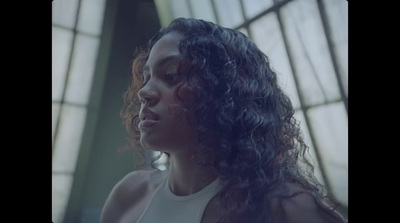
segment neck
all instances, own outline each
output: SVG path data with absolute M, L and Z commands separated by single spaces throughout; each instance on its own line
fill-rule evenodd
M 171 154 L 170 158 L 169 175 L 169 185 L 173 194 L 180 196 L 186 196 L 197 192 L 201 190 L 208 185 L 217 178 L 217 174 L 211 166 L 201 166 L 195 162 L 193 154 Z

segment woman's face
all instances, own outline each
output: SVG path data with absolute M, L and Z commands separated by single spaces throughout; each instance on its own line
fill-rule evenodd
M 179 151 L 187 151 L 192 148 L 196 140 L 196 134 L 195 125 L 191 122 L 189 122 L 187 114 L 184 110 L 183 103 L 186 103 L 191 97 L 190 90 L 184 85 L 185 77 L 177 74 L 178 65 L 181 60 L 181 55 L 179 49 L 179 41 L 183 38 L 180 34 L 172 32 L 162 37 L 154 46 L 150 52 L 149 57 L 143 69 L 143 87 L 139 90 L 138 95 L 141 102 L 141 108 L 139 113 L 140 123 L 139 121 L 140 138 L 140 142 L 143 147 L 147 149 L 173 153 Z M 179 91 L 179 99 L 178 96 L 178 89 Z

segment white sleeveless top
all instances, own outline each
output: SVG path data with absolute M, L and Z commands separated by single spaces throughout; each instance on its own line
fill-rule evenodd
M 169 177 L 166 177 L 164 180 L 156 190 L 151 201 L 149 203 L 145 210 L 139 218 L 137 223 L 200 223 L 205 209 L 209 201 L 218 193 L 221 188 L 218 178 L 201 190 L 193 194 L 186 196 L 178 196 L 172 193 L 168 183 Z

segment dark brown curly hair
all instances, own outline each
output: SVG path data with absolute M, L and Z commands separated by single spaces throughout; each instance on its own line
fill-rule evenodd
M 279 214 L 273 213 L 272 200 L 283 199 L 298 195 L 283 190 L 285 183 L 295 183 L 305 189 L 299 193 L 312 194 L 320 207 L 329 214 L 340 219 L 333 210 L 336 203 L 323 185 L 318 182 L 313 173 L 313 166 L 306 156 L 308 147 L 303 140 L 299 124 L 294 117 L 294 109 L 289 98 L 277 84 L 277 75 L 271 68 L 268 58 L 248 37 L 237 31 L 219 26 L 210 22 L 194 19 L 174 19 L 169 27 L 163 28 L 149 42 L 148 49 L 139 52 L 133 62 L 132 70 L 133 76 L 132 81 L 124 96 L 125 103 L 121 113 L 133 146 L 140 148 L 138 140 L 140 133 L 137 128 L 138 118 L 138 104 L 137 94 L 142 82 L 142 69 L 154 44 L 164 35 L 170 32 L 178 32 L 184 36 L 179 46 L 183 59 L 180 64 L 188 65 L 191 69 L 185 69 L 185 83 L 192 88 L 197 102 L 187 108 L 195 112 L 198 124 L 199 140 L 204 146 L 196 154 L 214 153 L 215 160 L 211 163 L 201 165 L 212 165 L 223 183 L 223 187 L 219 194 L 219 200 L 226 212 L 220 222 L 276 222 Z M 183 71 L 179 66 L 178 73 Z

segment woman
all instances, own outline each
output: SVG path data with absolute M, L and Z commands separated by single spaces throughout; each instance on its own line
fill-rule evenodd
M 138 54 L 133 63 L 133 80 L 124 97 L 125 105 L 121 112 L 134 147 L 163 152 L 168 155 L 169 166 L 167 171 L 153 170 L 138 170 L 129 174 L 114 187 L 105 204 L 101 218 L 102 223 L 130 222 L 151 223 L 159 222 L 168 223 L 193 222 L 197 223 L 232 222 L 288 222 L 346 222 L 334 209 L 334 201 L 313 175 L 313 167 L 304 156 L 308 148 L 303 141 L 298 122 L 293 118 L 294 110 L 288 97 L 277 84 L 277 75 L 270 67 L 267 56 L 263 54 L 251 40 L 241 33 L 206 21 L 180 18 L 175 20 L 150 40 L 148 50 Z

